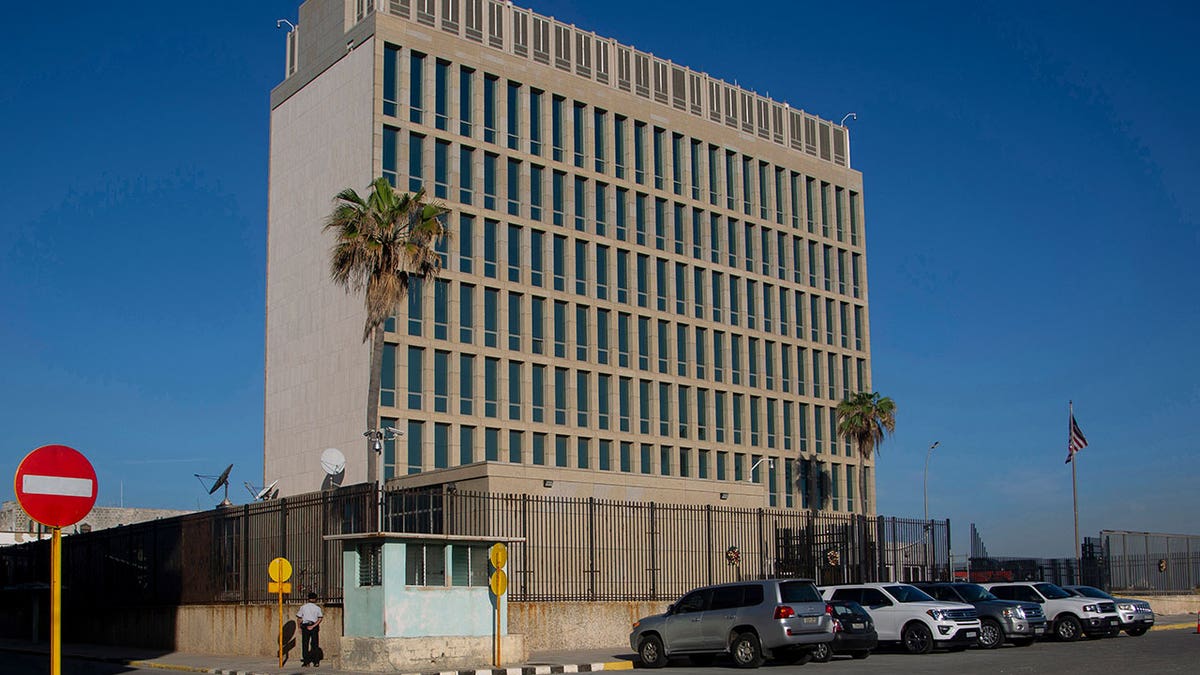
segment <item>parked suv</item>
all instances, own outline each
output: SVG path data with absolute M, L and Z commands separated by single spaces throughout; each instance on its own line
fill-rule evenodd
M 1119 632 L 1120 624 L 1113 601 L 1076 597 L 1054 584 L 1046 582 L 1014 582 L 1007 583 L 983 584 L 992 594 L 1002 599 L 1036 603 L 1042 606 L 1044 614 L 1050 623 L 1050 631 L 1061 641 L 1074 641 L 1085 635 L 1089 637 L 1107 636 Z
M 830 609 L 811 580 L 801 579 L 769 579 L 703 587 L 687 593 L 660 615 L 643 618 L 633 624 L 629 642 L 643 666 L 652 668 L 663 667 L 671 656 L 690 655 L 698 663 L 709 662 L 714 655 L 729 653 L 737 667 L 756 668 L 769 658 L 786 662 L 809 661 L 814 644 L 832 641 L 834 622 Z
M 821 589 L 826 600 L 852 600 L 866 608 L 874 621 L 879 641 L 900 642 L 909 653 L 928 653 L 937 645 L 960 651 L 976 643 L 979 636 L 980 622 L 975 608 L 965 603 L 938 601 L 914 586 L 900 583 L 869 583 L 863 584 L 831 586 Z
M 1154 624 L 1154 613 L 1149 603 L 1145 601 L 1123 598 L 1115 598 L 1101 589 L 1090 586 L 1063 586 L 1064 590 L 1081 597 L 1113 601 L 1116 606 L 1120 621 L 1120 628 L 1131 636 L 1140 636 L 1146 633 Z
M 984 648 L 998 648 L 1005 640 L 1017 646 L 1028 646 L 1045 633 L 1047 621 L 1040 605 L 999 599 L 978 584 L 961 582 L 947 583 L 918 582 L 913 584 L 937 600 L 970 604 L 976 608 L 981 621 L 979 645 Z

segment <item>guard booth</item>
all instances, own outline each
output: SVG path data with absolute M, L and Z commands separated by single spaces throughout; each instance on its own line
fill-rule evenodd
M 524 663 L 529 656 L 522 635 L 507 635 L 507 604 L 502 586 L 498 597 L 490 584 L 496 571 L 489 558 L 489 550 L 497 543 L 508 545 L 521 539 L 498 539 L 467 536 L 376 532 L 327 536 L 327 540 L 341 542 L 343 561 L 343 636 L 340 643 L 342 670 L 415 672 L 495 665 L 497 653 L 501 664 Z

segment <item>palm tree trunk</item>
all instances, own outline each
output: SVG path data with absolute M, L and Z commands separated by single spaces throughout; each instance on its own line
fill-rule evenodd
M 384 341 L 384 325 L 380 325 L 373 330 L 371 353 L 367 413 L 367 431 L 380 428 L 379 411 L 379 403 Z M 374 448 L 374 439 L 367 437 L 365 445 L 366 451 L 367 483 L 382 483 L 381 467 Z
M 862 506 L 862 512 L 864 515 L 868 514 L 868 499 L 867 484 L 865 472 L 865 457 L 860 446 L 858 454 L 860 493 L 860 503 Z

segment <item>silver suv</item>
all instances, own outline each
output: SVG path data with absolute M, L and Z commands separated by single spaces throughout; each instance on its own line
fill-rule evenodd
M 1005 583 L 983 584 L 991 593 L 1001 599 L 1036 603 L 1042 606 L 1045 615 L 1050 624 L 1050 631 L 1061 641 L 1075 641 L 1085 635 L 1089 637 L 1101 637 L 1120 633 L 1120 623 L 1115 604 L 1110 600 L 1076 597 L 1054 584 L 1046 582 L 1011 582 Z
M 633 624 L 630 643 L 643 667 L 656 668 L 664 666 L 670 657 L 688 654 L 696 664 L 709 663 L 715 655 L 729 654 L 736 666 L 746 668 L 758 667 L 769 658 L 790 663 L 810 660 L 814 644 L 832 641 L 834 625 L 830 610 L 811 580 L 797 579 L 769 579 L 703 587 L 687 593 L 662 614 L 643 618 Z
M 919 654 L 929 653 L 936 645 L 955 651 L 963 650 L 977 643 L 981 625 L 976 608 L 966 603 L 939 601 L 914 586 L 902 583 L 865 583 L 824 587 L 822 591 L 826 600 L 853 600 L 865 607 L 875 623 L 879 642 L 900 642 L 908 653 Z

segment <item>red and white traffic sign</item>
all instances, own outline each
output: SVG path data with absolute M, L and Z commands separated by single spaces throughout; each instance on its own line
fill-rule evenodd
M 74 449 L 63 445 L 47 445 L 35 449 L 22 460 L 15 475 L 14 490 L 18 501 L 27 514 L 36 521 L 49 527 L 65 527 L 79 522 L 93 509 L 97 496 L 97 482 L 95 470 L 85 456 Z

